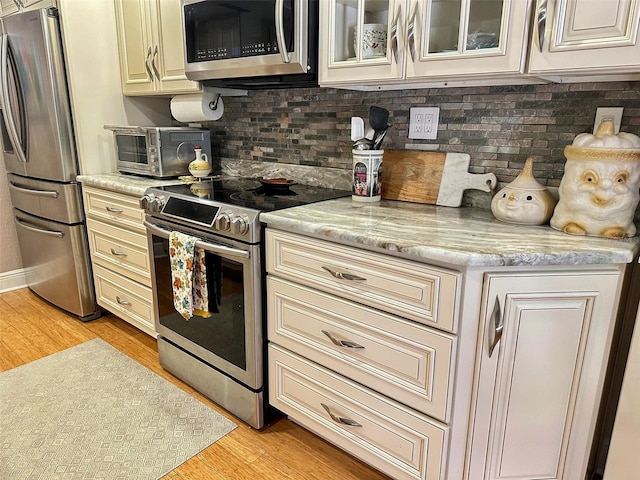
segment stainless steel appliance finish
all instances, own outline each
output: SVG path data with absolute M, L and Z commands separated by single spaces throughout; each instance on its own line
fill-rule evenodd
M 298 85 L 317 85 L 318 0 L 182 0 L 185 40 L 185 71 L 188 78 L 202 82 L 208 86 L 215 86 L 245 88 L 273 88 Z
M 0 97 L 2 109 L 2 129 L 3 149 L 24 270 L 29 287 L 46 300 L 86 320 L 93 319 L 101 314 L 96 302 L 90 267 L 80 190 L 80 185 L 76 182 L 77 162 L 57 10 L 48 8 L 11 15 L 2 19 L 2 38 L 0 48 Z
M 165 368 L 255 428 L 263 428 L 267 419 L 267 398 L 265 390 L 264 285 L 262 230 L 259 218 L 261 211 L 278 209 L 351 194 L 350 192 L 302 185 L 296 185 L 271 194 L 264 191 L 256 179 L 222 178 L 182 185 L 148 188 L 140 203 L 144 210 L 150 251 L 155 252 L 151 267 L 157 316 L 155 320 L 160 361 Z M 207 268 L 207 281 L 212 317 L 205 318 L 195 315 L 187 321 L 173 307 L 171 267 L 169 260 L 169 237 L 173 230 L 197 237 L 196 247 L 204 249 Z
M 210 160 L 211 156 L 210 131 L 206 129 L 187 127 L 123 126 L 104 126 L 113 131 L 117 158 L 117 167 L 120 172 L 159 178 L 170 178 L 189 174 L 188 167 L 190 162 L 195 159 L 194 147 L 199 145 Z

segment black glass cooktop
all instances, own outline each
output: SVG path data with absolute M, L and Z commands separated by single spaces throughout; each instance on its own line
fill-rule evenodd
M 350 191 L 295 183 L 278 184 L 269 186 L 265 185 L 259 180 L 254 178 L 234 177 L 223 177 L 200 180 L 193 183 L 156 187 L 168 193 L 173 193 L 191 197 L 196 202 L 200 199 L 224 203 L 262 211 L 271 211 L 352 195 Z

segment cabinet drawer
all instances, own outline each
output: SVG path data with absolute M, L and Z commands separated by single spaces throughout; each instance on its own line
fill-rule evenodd
M 453 382 L 453 357 L 456 339 L 452 335 L 324 293 L 270 276 L 268 280 L 268 332 L 269 340 L 418 410 L 445 422 L 449 420 L 450 401 L 449 387 Z
M 87 219 L 88 235 L 92 261 L 115 271 L 151 288 L 150 263 L 146 236 L 123 229 L 91 219 Z
M 125 278 L 98 265 L 94 265 L 94 281 L 96 289 L 97 303 L 119 317 L 155 337 L 156 335 L 154 323 L 153 298 L 151 289 Z
M 144 218 L 144 212 L 139 206 L 139 201 L 137 197 L 122 194 L 115 192 L 88 187 L 83 187 L 83 195 L 86 215 L 132 229 L 146 235 L 146 230 L 143 224 Z
M 396 479 L 414 479 L 435 480 L 442 478 L 442 466 L 445 460 L 448 431 L 447 427 L 407 408 L 280 347 L 269 344 L 269 395 L 270 403 L 307 428 Z M 348 425 L 349 421 L 355 421 L 358 425 Z
M 268 272 L 332 293 L 337 294 L 379 309 L 452 332 L 456 330 L 456 300 L 459 287 L 459 273 L 429 266 L 420 263 L 301 236 L 267 229 L 266 237 L 267 251 L 266 263 Z M 336 278 L 330 271 L 337 275 L 342 274 L 344 278 Z

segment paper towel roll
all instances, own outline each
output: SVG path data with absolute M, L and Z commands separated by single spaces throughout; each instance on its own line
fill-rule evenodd
M 178 121 L 185 123 L 191 122 L 214 121 L 218 120 L 222 117 L 224 110 L 223 102 L 221 97 L 218 98 L 217 104 L 215 109 L 209 108 L 216 99 L 216 94 L 204 93 L 180 95 L 172 97 L 170 107 L 172 116 Z

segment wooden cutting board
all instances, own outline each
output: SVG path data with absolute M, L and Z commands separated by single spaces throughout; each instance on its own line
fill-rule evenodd
M 468 172 L 471 157 L 467 154 L 402 150 L 385 150 L 383 158 L 382 181 L 382 198 L 412 202 L 457 207 L 461 205 L 463 192 L 468 189 L 476 189 L 488 192 L 497 185 L 497 180 L 494 174 L 472 174 Z

